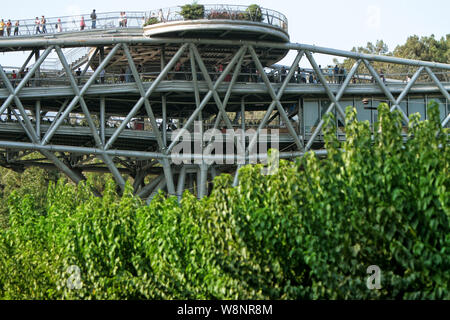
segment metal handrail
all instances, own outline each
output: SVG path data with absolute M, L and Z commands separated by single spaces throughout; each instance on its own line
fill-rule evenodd
M 26 86 L 35 87 L 45 87 L 71 85 L 67 78 L 61 78 L 56 71 L 49 71 L 41 70 L 40 77 L 34 76 L 29 80 Z M 131 73 L 111 73 L 107 72 L 103 77 L 99 76 L 96 80 L 96 84 L 112 84 L 131 83 L 135 81 Z M 258 73 L 252 72 L 241 72 L 236 83 L 262 83 L 262 80 Z M 176 72 L 174 71 L 168 73 L 167 81 L 190 81 L 192 75 L 190 70 Z M 352 81 L 351 85 L 360 85 L 375 84 L 371 75 L 360 73 L 354 76 L 354 82 Z M 386 84 L 401 84 L 405 85 L 408 81 L 406 79 L 407 73 L 403 74 L 394 74 L 401 77 L 402 80 L 392 79 L 388 78 L 394 75 L 386 74 Z M 140 72 L 139 75 L 142 81 L 146 82 L 150 82 L 157 78 L 160 72 Z M 308 76 L 303 83 L 301 79 L 301 74 L 295 73 L 291 80 L 291 83 L 306 84 L 318 84 L 318 82 L 310 82 Z M 92 72 L 88 72 L 81 76 L 74 75 L 78 85 L 82 85 L 92 76 Z M 18 68 L 11 68 L 11 71 L 6 71 L 7 75 L 14 87 L 21 81 L 21 76 L 16 73 L 16 79 L 12 79 L 12 70 L 16 71 Z M 333 76 L 324 75 L 328 84 L 339 84 L 343 82 L 343 78 L 337 78 Z M 443 83 L 450 83 L 450 72 L 435 72 L 436 76 L 443 78 Z M 435 83 L 425 74 L 417 79 L 416 84 L 422 84 Z M 282 81 L 281 77 L 268 75 L 270 83 L 279 83 Z M 220 72 L 211 71 L 209 74 L 213 80 L 220 76 Z M 0 88 L 4 88 L 5 86 L 2 80 L 0 80 Z M 198 73 L 200 80 L 202 74 Z M 406 77 L 399 76 L 402 75 Z
M 204 4 L 204 14 L 203 19 L 210 20 L 214 20 L 218 19 L 223 20 L 244 20 L 242 15 L 238 14 L 246 14 L 248 6 L 236 5 L 212 4 Z M 185 20 L 181 13 L 181 7 L 170 7 L 172 8 L 167 8 L 150 11 L 148 16 L 145 18 L 157 18 L 159 23 L 171 22 L 176 21 L 181 21 Z M 278 27 L 287 32 L 288 30 L 288 20 L 284 15 L 277 11 L 265 8 L 261 8 L 262 20 L 258 22 Z
M 8 37 L 5 29 L 3 38 L 29 36 L 35 35 L 40 36 L 58 33 L 57 26 L 60 20 L 62 32 L 72 32 L 90 30 L 94 29 L 93 21 L 90 17 L 91 13 L 85 13 L 77 15 L 45 18 L 45 25 L 41 24 L 36 24 L 36 19 L 11 19 L 11 25 L 10 36 Z M 134 27 L 141 28 L 149 18 L 156 17 L 160 23 L 185 20 L 181 13 L 181 6 L 147 11 L 125 11 L 126 16 L 122 17 L 120 12 L 95 13 L 97 15 L 95 29 L 109 29 L 121 27 Z M 205 13 L 203 19 L 208 20 L 214 19 L 241 20 L 243 16 L 238 14 L 245 14 L 248 7 L 239 5 L 225 5 L 216 4 L 212 5 L 204 5 L 205 9 Z M 288 32 L 288 22 L 286 16 L 276 11 L 264 8 L 261 8 L 262 20 L 258 22 L 278 27 Z M 19 20 L 18 35 L 14 35 L 15 24 Z M 86 27 L 81 30 L 80 22 L 83 17 Z M 214 13 L 228 13 L 217 15 L 218 18 L 214 18 Z M 120 25 L 120 20 L 126 18 L 126 22 Z M 42 16 L 36 18 L 41 20 Z

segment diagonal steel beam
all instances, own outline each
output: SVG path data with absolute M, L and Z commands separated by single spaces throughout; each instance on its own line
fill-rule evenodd
M 28 64 L 35 54 L 35 50 L 32 50 L 27 58 L 21 67 L 18 72 L 19 74 L 26 68 Z
M 159 149 L 162 152 L 164 152 L 166 148 L 166 143 L 165 143 L 157 124 L 152 108 L 144 89 L 143 85 L 131 54 L 127 45 L 125 43 L 123 46 L 125 55 L 127 59 L 134 78 L 142 99 L 144 99 L 144 103 L 146 111 L 148 115 L 154 132 L 156 137 Z M 168 159 L 163 159 L 161 163 L 162 163 L 165 176 L 167 184 L 168 193 L 174 195 L 175 193 L 175 188 L 173 180 L 173 176 L 170 164 Z
M 450 95 L 448 91 L 444 88 L 442 84 L 436 76 L 429 67 L 426 67 L 425 69 L 426 71 L 434 82 L 435 82 L 441 92 L 447 100 L 448 101 L 450 101 Z M 450 121 L 450 114 L 447 116 L 442 123 L 442 127 L 445 127 Z
M 35 142 L 39 141 L 39 139 L 34 129 L 30 119 L 26 113 L 26 111 L 23 105 L 20 100 L 16 95 L 12 86 L 6 74 L 3 69 L 4 68 L 0 66 L 0 77 L 3 81 L 6 87 L 10 94 L 13 98 L 22 118 L 25 123 L 26 132 L 31 141 Z M 16 119 L 20 122 L 23 121 L 19 118 Z M 9 109 L 13 110 L 13 108 Z
M 326 80 L 322 72 L 318 66 L 314 58 L 311 53 L 312 52 L 306 51 L 306 55 L 314 70 L 321 83 L 321 84 L 324 88 L 329 98 L 335 105 L 343 120 L 344 118 L 345 120 L 345 113 L 342 107 L 336 98 L 328 85 Z
M 186 166 L 183 166 L 180 171 L 178 180 L 177 189 L 177 196 L 179 201 L 181 201 L 185 184 L 186 176 Z
M 348 74 L 344 82 L 340 88 L 339 91 L 336 96 L 336 100 L 340 102 L 340 100 L 344 94 L 352 78 L 353 77 L 362 61 L 358 59 L 358 62 L 357 60 Z M 304 151 L 308 151 L 311 147 L 315 139 L 321 130 L 324 124 L 324 120 L 322 118 L 317 127 L 314 131 L 307 144 Z M 334 107 L 335 107 L 335 103 L 331 101 L 330 105 L 325 113 L 326 114 L 331 113 Z
M 198 108 L 196 108 L 192 115 L 189 118 L 184 125 L 183 129 L 179 131 L 177 135 L 173 137 L 171 143 L 167 149 L 167 152 L 170 152 L 174 148 L 178 141 L 182 136 L 184 132 L 190 128 L 192 124 L 209 101 L 213 95 L 213 91 L 216 91 L 227 75 L 228 74 L 238 58 L 239 58 L 237 53 L 235 56 L 219 77 L 215 83 L 213 87 L 214 90 L 209 90 L 203 99 Z
M 399 110 L 403 118 L 406 123 L 410 123 L 408 118 L 404 112 L 400 107 L 396 105 L 396 101 L 392 94 L 381 79 L 376 71 L 370 63 L 370 62 L 364 59 L 363 61 L 365 65 L 371 74 L 375 79 L 378 85 L 383 92 L 393 105 L 391 111 L 395 110 L 395 109 Z
M 235 68 L 233 75 L 226 93 L 223 102 L 224 108 L 226 109 L 229 100 L 231 96 L 232 90 L 234 86 L 237 81 L 239 74 L 240 76 L 241 67 L 245 56 L 245 52 L 240 58 Z M 221 119 L 222 113 L 218 113 L 218 114 L 215 120 L 214 129 L 217 129 L 220 123 Z
M 161 174 L 150 182 L 140 190 L 136 195 L 142 198 L 146 198 L 159 183 L 164 179 L 164 175 L 162 174 Z
M 249 50 L 251 54 L 256 67 L 262 78 L 272 99 L 272 102 L 267 111 L 255 134 L 249 144 L 247 151 L 252 150 L 258 139 L 261 130 L 265 127 L 270 116 L 276 106 L 279 112 L 283 119 L 286 123 L 288 129 L 296 144 L 299 149 L 303 149 L 303 144 L 300 140 L 299 137 L 292 126 L 288 117 L 280 101 L 281 97 L 282 97 L 287 86 L 295 72 L 295 70 L 304 54 L 304 51 L 299 51 L 284 81 L 277 94 L 275 92 L 254 49 L 252 46 L 249 46 Z
M 153 190 L 149 197 L 147 198 L 146 203 L 148 205 L 149 205 L 158 192 L 158 190 L 159 190 L 163 189 L 166 185 L 167 183 L 164 177 L 159 183 Z
M 189 52 L 190 61 L 192 77 L 193 79 L 194 93 L 196 105 L 197 109 L 200 105 L 200 96 L 198 84 L 197 72 L 196 68 L 195 57 L 193 52 L 194 51 L 190 49 Z
M 141 107 L 145 100 L 147 98 L 151 95 L 158 86 L 161 81 L 166 77 L 169 71 L 173 68 L 175 64 L 180 58 L 184 52 L 188 45 L 189 44 L 183 44 L 179 49 L 168 64 L 165 67 L 158 76 L 153 82 L 145 94 L 145 96 L 140 98 L 138 101 L 121 124 L 115 131 L 106 144 L 105 149 L 111 148 L 114 143 L 130 121 L 134 117 Z
M 57 130 L 62 124 L 64 120 L 73 110 L 77 105 L 81 96 L 83 96 L 85 93 L 94 82 L 102 70 L 106 67 L 109 62 L 114 56 L 118 49 L 120 48 L 121 44 L 117 44 L 110 52 L 107 56 L 102 62 L 91 77 L 86 83 L 80 91 L 80 94 L 75 96 L 70 103 L 67 108 L 62 115 L 57 121 L 55 125 L 49 130 L 48 130 L 41 143 L 43 145 L 47 144 L 53 136 Z
M 17 120 L 19 124 L 22 128 L 28 137 L 33 141 L 32 136 L 32 135 L 25 125 L 20 117 L 17 113 L 14 108 L 10 108 L 12 114 Z
M 439 80 L 429 67 L 425 67 L 426 72 L 428 73 L 431 78 L 435 83 L 438 87 L 439 89 L 446 99 L 450 101 L 450 95 L 448 91 L 447 91 Z
M 213 84 L 205 65 L 200 55 L 196 46 L 191 43 L 191 49 L 193 52 L 198 64 L 207 83 L 209 88 L 209 90 L 213 92 L 213 97 L 215 101 L 217 106 L 222 114 L 228 129 L 234 129 L 230 119 L 226 113 L 222 101 L 217 92 L 217 88 Z M 234 56 L 231 61 L 222 73 L 217 81 L 218 82 L 222 82 L 229 73 L 240 57 L 244 54 L 248 47 L 244 46 L 239 49 L 239 50 Z
M 65 58 L 61 48 L 57 45 L 56 51 L 65 71 L 66 71 L 66 75 L 71 85 L 73 91 L 75 95 L 79 97 L 79 101 L 82 109 L 85 116 L 94 139 L 97 147 L 102 148 L 103 144 L 96 127 L 88 108 L 84 99 L 80 92 L 75 79 Z M 125 181 L 117 168 L 110 157 L 104 153 L 101 157 L 113 175 L 120 188 L 124 191 L 125 185 Z
M 226 124 L 228 129 L 233 130 L 233 126 L 230 119 L 227 114 L 225 107 L 217 91 L 217 87 L 215 87 L 212 81 L 204 63 L 200 55 L 196 46 L 191 43 L 191 50 L 194 54 L 194 56 L 197 61 L 202 73 L 204 78 L 207 83 L 209 88 L 213 93 L 213 97 L 216 104 L 219 110 L 219 114 L 221 114 Z M 222 82 L 231 71 L 231 70 L 235 65 L 245 54 L 247 50 L 247 46 L 244 46 L 239 49 L 225 69 L 221 74 L 217 80 L 217 82 Z M 237 137 L 235 137 L 234 142 L 239 149 L 240 147 L 237 141 Z M 200 167 L 202 168 L 203 163 Z M 200 136 L 203 137 L 203 135 Z
M 448 123 L 450 122 L 450 114 L 448 115 L 447 116 L 442 123 L 442 127 L 445 127 L 447 124 Z
M 81 76 L 84 76 L 89 68 L 92 62 L 96 57 L 97 55 L 100 50 L 100 49 L 101 48 L 97 47 L 92 56 L 91 56 L 86 64 L 86 65 L 81 74 Z
M 67 175 L 73 182 L 78 183 L 86 178 L 82 175 L 74 171 L 65 164 L 49 150 L 37 150 L 55 164 L 55 166 Z M 20 119 L 18 115 L 12 107 L 11 111 L 19 122 L 19 123 L 27 134 L 30 139 L 34 144 L 38 145 L 38 138 L 36 134 L 33 130 L 29 131 Z
M 424 67 L 420 67 L 413 76 L 410 81 L 401 93 L 395 102 L 395 105 L 398 106 L 402 102 L 409 92 L 412 87 L 415 83 L 424 69 Z M 393 109 L 390 110 L 393 111 Z
M 122 45 L 126 56 L 137 87 L 139 91 L 141 96 L 144 100 L 145 107 L 147 111 L 154 134 L 155 133 L 158 145 L 161 151 L 164 149 L 164 145 L 161 133 L 158 129 L 158 125 L 149 101 L 146 97 L 145 90 L 143 84 L 141 80 L 133 59 L 127 45 Z
M 8 97 L 0 108 L 0 115 L 4 112 L 6 108 L 10 105 L 13 100 L 17 101 L 16 97 L 17 97 L 20 92 L 33 75 L 53 49 L 53 46 L 49 46 L 39 58 L 31 69 L 26 75 L 19 83 L 16 88 L 11 91 L 10 92 L 10 96 Z M 10 80 L 6 81 L 10 84 Z M 0 66 L 0 67 L 3 71 L 3 67 Z
M 55 125 L 56 121 L 61 115 L 63 111 L 67 106 L 69 102 L 69 99 L 65 99 L 63 103 L 55 116 L 53 121 L 47 130 L 47 132 Z

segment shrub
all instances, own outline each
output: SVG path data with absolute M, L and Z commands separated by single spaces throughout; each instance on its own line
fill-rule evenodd
M 145 22 L 144 26 L 156 24 L 160 22 L 158 18 L 156 17 L 151 17 Z
M 245 15 L 247 20 L 258 22 L 262 22 L 263 21 L 263 17 L 262 10 L 260 6 L 255 4 L 253 4 L 247 7 Z
M 187 4 L 181 7 L 181 9 L 182 9 L 180 13 L 186 21 L 187 20 L 195 20 L 202 19 L 204 18 L 205 10 L 204 5 L 198 4 L 195 2 L 191 4 Z
M 355 109 L 348 107 L 346 114 L 347 141 L 341 143 L 336 138 L 335 122 L 330 116 L 325 119 L 324 134 L 328 153 L 326 158 L 319 160 L 312 151 L 294 162 L 280 161 L 279 170 L 268 176 L 261 174 L 262 165 L 246 166 L 241 169 L 239 186 L 232 188 L 232 177 L 228 175 L 216 177 L 212 194 L 201 200 L 186 191 L 180 204 L 175 197 L 166 199 L 161 192 L 148 207 L 132 195 L 132 188 L 128 183 L 124 195 L 118 196 L 114 182 L 109 181 L 101 199 L 90 193 L 90 181 L 76 186 L 64 183 L 50 184 L 44 206 L 33 197 L 13 192 L 9 200 L 9 227 L 0 231 L 0 299 L 329 299 L 450 299 L 450 177 L 450 131 L 440 126 L 438 104 L 431 103 L 428 110 L 429 120 L 419 122 L 418 115 L 411 116 L 407 142 L 402 141 L 402 117 L 398 111 L 391 112 L 386 104 L 379 105 L 378 120 L 373 133 L 368 122 L 357 122 Z M 370 290 L 366 287 L 367 267 L 377 265 L 381 270 L 381 290 Z M 79 267 L 80 289 L 72 289 L 69 284 L 77 274 L 70 266 Z

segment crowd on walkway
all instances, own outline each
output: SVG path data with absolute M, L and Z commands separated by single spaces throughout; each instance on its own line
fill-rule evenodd
M 64 31 L 63 24 L 72 24 L 76 25 L 77 23 L 75 20 L 63 22 L 59 17 L 55 22 L 49 23 L 43 14 L 40 18 L 36 17 L 32 23 L 31 20 L 25 21 L 26 24 L 21 26 L 20 20 L 16 20 L 14 24 L 11 20 L 0 19 L 0 37 L 18 36 L 24 34 L 23 30 L 26 29 L 25 34 L 36 34 L 59 33 Z M 128 27 L 128 19 L 125 11 L 122 11 L 118 19 L 118 27 Z M 97 20 L 98 20 L 95 8 L 89 16 L 91 25 L 90 26 L 91 29 L 97 29 Z M 78 23 L 80 32 L 87 29 L 87 24 L 84 16 L 82 14 Z M 73 28 L 69 29 L 73 31 Z
M 0 24 L 0 36 L 11 36 L 11 32 L 13 25 L 10 19 L 5 22 L 5 20 L 3 19 L 1 19 Z M 19 21 L 16 21 L 14 24 L 14 31 L 13 35 L 16 36 L 19 34 Z M 6 30 L 6 34 L 5 32 Z

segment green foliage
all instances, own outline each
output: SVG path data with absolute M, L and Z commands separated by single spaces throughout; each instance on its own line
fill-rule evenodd
M 156 24 L 160 22 L 158 18 L 156 17 L 152 17 L 148 18 L 146 22 L 145 21 L 144 26 L 146 26 Z
M 253 5 L 248 6 L 245 13 L 246 19 L 247 20 L 258 22 L 262 22 L 263 20 L 263 16 L 262 11 L 260 6 L 256 4 L 251 4 Z
M 420 38 L 416 35 L 409 37 L 404 45 L 397 46 L 393 53 L 395 56 L 419 60 L 439 62 L 446 63 L 450 63 L 450 34 L 447 34 L 446 38 L 442 37 L 441 39 L 435 39 L 434 34 L 429 37 L 420 37 Z
M 180 13 L 186 21 L 187 20 L 195 20 L 202 19 L 204 18 L 205 10 L 204 5 L 199 4 L 195 2 L 191 3 L 193 4 L 187 4 L 181 7 L 181 11 Z
M 447 34 L 445 38 L 437 39 L 432 35 L 429 37 L 419 37 L 415 35 L 408 38 L 405 44 L 397 46 L 394 51 L 390 51 L 386 43 L 382 40 L 377 40 L 375 44 L 369 41 L 365 47 L 354 47 L 351 51 L 360 53 L 390 56 L 409 59 L 446 63 L 450 63 L 450 34 Z M 417 69 L 416 67 L 375 61 L 372 64 L 376 71 L 383 71 L 384 74 L 390 74 L 389 78 L 400 80 L 405 80 L 405 75 L 412 76 Z M 355 61 L 349 58 L 344 60 L 341 64 L 345 69 L 350 70 Z M 359 73 L 370 74 L 365 65 L 361 64 L 358 70 Z M 447 74 L 437 74 L 438 79 L 444 81 L 449 81 Z M 419 79 L 429 81 L 431 79 L 423 73 Z M 334 64 L 340 64 L 338 60 L 334 59 Z
M 47 171 L 37 167 L 26 168 L 23 172 L 15 172 L 9 169 L 0 167 L 0 205 L 0 227 L 6 227 L 8 218 L 8 209 L 7 202 L 10 195 L 14 190 L 21 197 L 28 195 L 33 195 L 38 207 L 42 208 L 45 204 L 48 185 L 50 181 L 57 181 L 60 176 L 58 172 L 54 171 Z M 31 155 L 24 158 L 31 159 L 37 155 Z
M 428 110 L 429 120 L 420 122 L 417 115 L 413 115 L 408 130 L 408 141 L 402 142 L 402 118 L 397 110 L 391 113 L 385 103 L 379 107 L 379 117 L 373 133 L 368 122 L 356 122 L 356 110 L 348 107 L 346 119 L 347 139 L 343 144 L 336 140 L 333 118 L 327 118 L 324 129 L 328 156 L 320 161 L 312 151 L 295 162 L 282 161 L 274 175 L 261 175 L 262 165 L 242 167 L 238 187 L 232 188 L 232 177 L 225 175 L 216 177 L 214 189 L 209 197 L 199 200 L 186 191 L 180 204 L 175 197 L 167 199 L 160 193 L 148 207 L 132 195 L 132 189 L 128 183 L 123 195 L 119 196 L 111 179 L 107 184 L 102 199 L 91 195 L 91 179 L 77 187 L 61 181 L 56 184 L 50 183 L 44 204 L 37 200 L 34 195 L 22 195 L 14 191 L 9 198 L 9 227 L 0 231 L 0 299 L 450 299 L 450 152 L 449 129 L 441 128 L 437 103 L 431 103 Z M 367 268 L 370 264 L 381 267 L 381 290 L 367 290 Z M 74 274 L 68 271 L 71 265 L 80 268 L 81 289 L 71 289 L 68 282 Z

